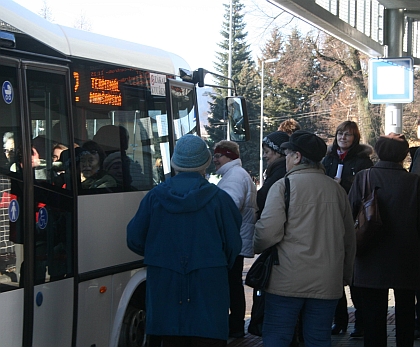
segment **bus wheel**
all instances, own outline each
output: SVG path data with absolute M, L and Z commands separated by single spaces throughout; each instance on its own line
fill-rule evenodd
M 133 306 L 128 306 L 124 317 L 119 340 L 119 346 L 123 347 L 140 347 L 147 346 L 146 342 L 145 325 L 145 310 L 137 308 Z

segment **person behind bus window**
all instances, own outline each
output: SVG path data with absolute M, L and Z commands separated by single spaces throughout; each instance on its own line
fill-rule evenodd
M 52 161 L 55 162 L 59 161 L 60 157 L 60 156 L 62 152 L 63 151 L 68 149 L 68 147 L 62 144 L 58 144 L 54 146 L 52 152 Z
M 102 166 L 105 159 L 105 153 L 99 145 L 93 141 L 87 141 L 82 147 L 82 152 L 80 158 L 80 164 L 82 187 L 83 189 L 100 188 L 108 188 L 117 186 L 116 180 L 112 176 L 108 174 L 103 170 Z
M 3 145 L 4 153 L 6 157 L 9 162 L 13 162 L 12 161 L 14 157 L 15 149 L 14 135 L 13 132 L 6 132 L 3 137 Z
M 138 211 L 127 227 L 127 245 L 134 252 L 144 257 L 144 262 L 147 266 L 146 305 L 146 334 L 163 336 L 163 346 L 210 346 L 219 347 L 226 346 L 228 335 L 229 292 L 228 273 L 241 249 L 241 239 L 239 233 L 241 222 L 241 216 L 234 202 L 228 194 L 204 178 L 205 172 L 211 161 L 211 155 L 206 144 L 200 137 L 189 134 L 180 138 L 176 144 L 171 164 L 177 174 L 154 188 L 142 199 Z
M 15 161 L 16 159 L 15 154 L 16 156 L 15 145 L 14 136 L 13 132 L 6 132 L 3 136 L 3 149 L 6 161 L 2 161 L 2 165 L 8 167 L 9 167 L 10 171 L 15 172 L 16 172 L 16 165 Z
M 147 188 L 150 186 L 149 182 L 149 177 L 144 174 L 142 166 L 136 161 L 127 156 L 126 152 L 128 148 L 129 138 L 129 134 L 126 128 L 122 126 L 112 125 L 105 125 L 99 129 L 97 133 L 94 135 L 93 140 L 104 149 L 106 155 L 108 156 L 114 153 L 120 153 L 122 166 L 121 169 L 122 179 L 123 177 L 122 184 L 126 190 L 139 190 Z M 143 153 L 144 156 L 147 156 L 147 153 Z
M 119 186 L 123 186 L 123 165 L 120 152 L 114 152 L 109 155 L 105 158 L 103 166 L 104 170 L 114 178 Z

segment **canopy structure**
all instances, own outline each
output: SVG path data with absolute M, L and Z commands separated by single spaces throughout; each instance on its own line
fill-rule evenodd
M 416 0 L 300 0 L 266 0 L 269 2 L 294 15 L 356 48 L 371 57 L 402 56 L 413 56 L 415 66 L 420 66 L 420 1 Z

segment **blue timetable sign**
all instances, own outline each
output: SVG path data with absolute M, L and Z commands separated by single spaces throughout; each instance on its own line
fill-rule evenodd
M 403 57 L 401 58 L 373 58 L 369 60 L 369 86 L 368 88 L 369 102 L 373 104 L 392 103 L 409 103 L 413 101 L 413 93 L 414 89 L 413 78 L 413 59 L 410 57 Z

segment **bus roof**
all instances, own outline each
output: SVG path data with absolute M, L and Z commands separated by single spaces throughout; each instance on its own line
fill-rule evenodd
M 184 59 L 175 54 L 156 48 L 89 32 L 63 26 L 49 22 L 40 16 L 30 11 L 11 0 L 0 0 L 0 20 L 26 34 L 38 41 L 69 58 L 74 57 L 96 61 L 110 63 L 152 71 L 175 75 L 179 74 L 179 68 L 184 68 L 189 69 L 189 66 Z

